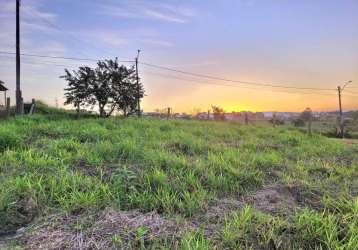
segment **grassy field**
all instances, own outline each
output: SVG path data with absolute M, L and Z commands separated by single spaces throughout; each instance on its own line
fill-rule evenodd
M 144 119 L 125 119 L 115 118 L 103 119 L 89 118 L 77 119 L 62 112 L 54 115 L 42 114 L 0 122 L 0 248 L 21 249 L 247 249 L 358 249 L 358 144 L 346 144 L 317 135 L 309 136 L 293 128 L 279 127 L 275 129 L 267 126 L 244 126 L 231 123 Z

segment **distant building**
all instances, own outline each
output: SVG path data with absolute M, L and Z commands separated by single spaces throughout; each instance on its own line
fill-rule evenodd
M 243 121 L 244 119 L 244 117 L 242 113 L 240 112 L 233 112 L 231 113 L 224 113 L 225 120 L 230 121 Z
M 248 119 L 248 121 L 253 121 L 264 120 L 265 118 L 263 113 L 259 112 L 253 112 L 246 111 L 242 112 L 237 112 L 225 113 L 225 117 L 227 121 L 244 122 L 245 122 L 245 119 Z
M 201 113 L 197 113 L 194 118 L 200 120 L 214 120 L 214 114 L 211 112 L 199 112 Z
M 298 117 L 299 117 L 300 113 L 296 112 L 263 112 L 264 118 L 268 120 L 272 119 L 275 113 L 277 119 L 283 120 L 287 121 L 295 119 Z
M 7 96 L 6 96 L 8 89 L 5 87 L 4 82 L 3 83 L 0 79 L 0 92 L 3 92 L 4 94 L 4 102 L 2 106 L 6 107 L 4 106 L 6 106 L 6 102 Z

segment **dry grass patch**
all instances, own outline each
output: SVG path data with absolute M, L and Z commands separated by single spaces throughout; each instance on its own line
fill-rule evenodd
M 134 249 L 164 242 L 167 244 L 179 239 L 185 231 L 185 226 L 181 225 L 175 221 L 166 219 L 155 212 L 146 213 L 142 213 L 136 210 L 128 211 L 119 211 L 109 208 L 97 214 L 68 215 L 64 214 L 58 214 L 47 217 L 29 227 L 23 235 L 22 240 L 26 249 L 104 249 L 132 248 Z

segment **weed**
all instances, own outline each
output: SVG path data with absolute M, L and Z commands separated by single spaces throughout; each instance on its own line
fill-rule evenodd
M 185 250 L 206 250 L 213 249 L 213 248 L 210 242 L 207 241 L 202 233 L 197 233 L 189 232 L 184 235 L 180 242 L 180 249 Z

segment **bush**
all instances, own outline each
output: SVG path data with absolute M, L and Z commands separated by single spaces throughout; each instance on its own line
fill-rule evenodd
M 272 124 L 279 125 L 284 125 L 285 123 L 285 121 L 277 118 L 276 119 L 272 119 L 268 121 Z
M 299 118 L 298 118 L 294 120 L 293 119 L 292 124 L 296 127 L 304 127 L 305 125 L 305 121 L 303 119 Z

